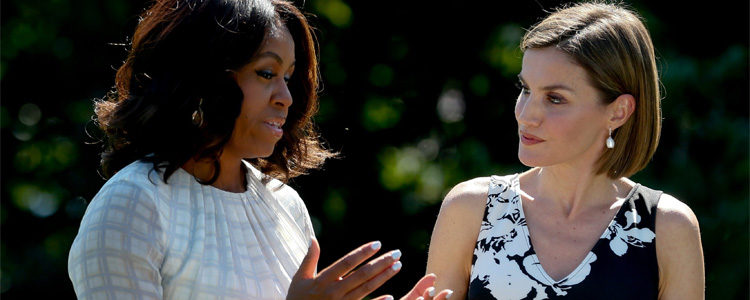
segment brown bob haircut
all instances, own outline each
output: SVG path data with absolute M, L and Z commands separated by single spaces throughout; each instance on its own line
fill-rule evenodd
M 143 13 L 134 33 L 127 58 L 117 72 L 115 90 L 103 99 L 94 103 L 98 125 L 106 134 L 101 163 L 105 176 L 109 177 L 133 161 L 140 160 L 152 162 L 155 170 L 163 171 L 164 182 L 190 158 L 214 160 L 214 178 L 201 183 L 212 184 L 218 176 L 220 167 L 218 160 L 222 150 L 231 137 L 243 98 L 242 92 L 230 73 L 250 62 L 271 30 L 279 26 L 285 26 L 291 34 L 295 45 L 296 71 L 287 84 L 295 103 L 289 109 L 283 136 L 269 157 L 253 159 L 249 161 L 264 173 L 284 181 L 318 167 L 333 154 L 322 146 L 312 122 L 312 116 L 317 112 L 319 75 L 315 37 L 304 15 L 290 2 L 279 0 L 158 0 Z M 193 125 L 191 117 L 202 101 L 203 121 L 201 126 Z
M 578 4 L 558 9 L 533 27 L 524 36 L 520 45 L 522 51 L 537 48 L 555 47 L 570 56 L 575 62 L 586 70 L 591 84 L 601 93 L 603 104 L 609 104 L 622 94 L 631 94 L 635 99 L 635 110 L 626 123 L 612 133 L 617 146 L 613 149 L 607 149 L 597 161 L 597 174 L 605 173 L 612 179 L 630 176 L 643 169 L 651 159 L 657 147 L 661 129 L 660 87 L 653 46 L 649 33 L 637 14 L 623 7 L 613 4 L 595 2 Z

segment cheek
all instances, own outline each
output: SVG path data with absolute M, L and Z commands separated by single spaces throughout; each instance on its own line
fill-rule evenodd
M 563 137 L 563 139 L 571 144 L 582 143 L 588 143 L 595 139 L 598 135 L 597 119 L 592 117 L 591 115 L 571 114 L 557 114 L 559 115 L 550 114 L 547 119 L 549 123 L 556 124 L 548 129 L 555 132 L 557 136 Z

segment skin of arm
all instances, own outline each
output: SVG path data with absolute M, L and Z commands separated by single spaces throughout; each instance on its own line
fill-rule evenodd
M 437 281 L 435 285 L 436 290 L 450 289 L 454 292 L 452 299 L 465 299 L 468 287 L 473 252 L 479 232 L 486 204 L 489 184 L 489 177 L 482 177 L 463 182 L 455 186 L 446 196 L 442 204 L 432 235 L 428 254 L 427 273 L 433 273 L 437 275 Z
M 672 196 L 663 194 L 657 207 L 656 224 L 656 247 L 659 271 L 659 299 L 667 300 L 676 299 L 706 299 L 704 290 L 705 282 L 704 264 L 698 220 L 693 212 L 689 207 Z

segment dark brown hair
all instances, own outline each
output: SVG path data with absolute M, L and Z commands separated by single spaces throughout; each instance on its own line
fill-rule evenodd
M 171 174 L 191 158 L 214 160 L 214 178 L 202 183 L 211 184 L 219 175 L 218 157 L 232 134 L 243 97 L 242 91 L 230 74 L 230 70 L 237 70 L 251 61 L 272 27 L 283 24 L 290 32 L 295 45 L 296 69 L 288 84 L 294 103 L 289 109 L 283 136 L 269 157 L 249 160 L 263 172 L 284 181 L 318 167 L 328 158 L 334 155 L 322 146 L 311 119 L 318 109 L 317 95 L 319 80 L 316 41 L 304 15 L 290 2 L 277 0 L 157 0 L 142 16 L 133 36 L 129 53 L 124 63 L 117 71 L 115 91 L 95 103 L 95 112 L 99 126 L 106 134 L 101 164 L 105 176 L 109 177 L 133 161 L 142 160 L 152 162 L 155 170 L 162 170 L 165 183 Z M 192 113 L 198 108 L 200 100 L 205 122 L 200 128 L 192 123 Z
M 635 99 L 635 110 L 626 123 L 612 133 L 617 146 L 604 152 L 597 162 L 597 174 L 607 173 L 607 176 L 614 179 L 633 175 L 647 165 L 657 148 L 661 129 L 661 117 L 659 81 L 653 45 L 649 33 L 637 14 L 623 7 L 613 4 L 595 2 L 578 4 L 559 9 L 534 26 L 526 33 L 521 42 L 521 50 L 536 48 L 555 47 L 570 56 L 575 62 L 586 70 L 591 83 L 601 93 L 603 103 L 609 104 L 622 94 L 631 94 Z

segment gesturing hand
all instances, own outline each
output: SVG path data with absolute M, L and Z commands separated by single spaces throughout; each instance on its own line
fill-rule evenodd
M 372 260 L 350 273 L 354 268 L 376 253 L 380 248 L 380 242 L 371 242 L 361 246 L 344 256 L 316 275 L 315 273 L 320 253 L 320 248 L 317 240 L 313 238 L 309 251 L 303 260 L 299 269 L 292 279 L 287 296 L 287 300 L 296 299 L 360 299 L 379 287 L 398 272 L 402 263 L 398 261 L 401 255 L 399 250 L 392 251 Z M 384 296 L 378 299 L 389 299 Z
M 427 274 L 420 279 L 415 285 L 413 289 L 403 297 L 402 296 L 401 300 L 442 300 L 449 299 L 452 295 L 454 291 L 447 289 L 443 290 L 437 293 L 434 287 L 434 283 L 436 279 L 436 274 Z

